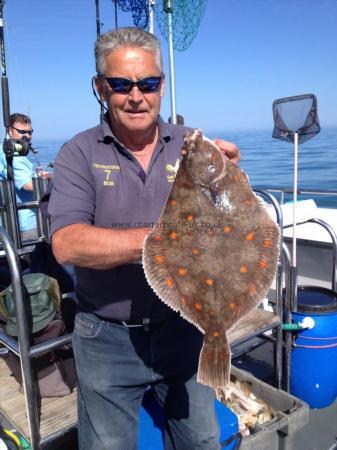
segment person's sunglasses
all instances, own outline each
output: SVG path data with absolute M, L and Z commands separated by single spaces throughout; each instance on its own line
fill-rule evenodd
M 149 93 L 154 92 L 158 89 L 161 82 L 164 76 L 159 76 L 157 77 L 149 77 L 141 79 L 137 81 L 133 81 L 125 78 L 111 77 L 106 77 L 105 79 L 113 91 L 119 93 L 129 93 L 135 85 L 143 93 Z
M 11 128 L 15 130 L 20 134 L 22 135 L 27 134 L 32 135 L 33 133 L 33 129 L 29 130 L 18 129 L 18 128 L 12 126 Z

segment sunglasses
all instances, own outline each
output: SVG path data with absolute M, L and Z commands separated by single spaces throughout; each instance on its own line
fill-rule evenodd
M 154 92 L 158 89 L 161 82 L 163 78 L 162 74 L 161 76 L 157 77 L 149 77 L 141 79 L 137 81 L 133 81 L 125 78 L 111 77 L 106 77 L 105 79 L 113 91 L 119 93 L 129 93 L 135 85 L 143 93 L 149 93 Z
M 11 128 L 15 130 L 20 134 L 22 135 L 27 134 L 32 135 L 33 133 L 33 129 L 29 130 L 25 130 L 19 129 L 15 127 L 12 126 Z

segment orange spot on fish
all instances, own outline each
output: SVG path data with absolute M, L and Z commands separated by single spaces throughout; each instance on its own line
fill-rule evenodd
M 177 202 L 175 199 L 170 199 L 169 204 L 172 206 L 176 206 Z
M 213 236 L 214 234 L 214 230 L 209 229 L 207 232 L 208 236 Z
M 247 266 L 243 265 L 240 267 L 240 272 L 243 273 L 247 273 L 248 271 L 248 270 Z
M 195 303 L 194 306 L 197 311 L 203 310 L 202 309 L 202 305 L 199 303 Z
M 181 267 L 181 268 L 178 269 L 178 271 L 179 275 L 184 276 L 187 274 L 187 270 L 186 269 Z
M 236 308 L 236 303 L 234 302 L 230 302 L 228 306 L 229 306 L 229 308 L 233 310 L 234 309 Z
M 264 269 L 266 268 L 268 264 L 267 263 L 265 260 L 260 260 L 258 266 L 260 267 L 258 268 Z
M 252 232 L 246 235 L 246 239 L 247 241 L 251 241 L 254 240 L 255 234 L 256 233 Z
M 152 238 L 157 241 L 161 241 L 162 239 L 163 238 L 159 235 L 156 235 Z
M 176 240 L 177 238 L 177 233 L 175 231 L 171 231 L 169 234 L 169 238 L 172 240 Z
M 200 254 L 200 249 L 196 247 L 193 247 L 191 251 L 192 251 L 192 254 L 196 255 Z
M 186 218 L 187 221 L 189 222 L 193 221 L 193 215 L 191 214 L 189 214 Z
M 223 229 L 224 233 L 228 234 L 229 233 L 232 231 L 232 227 L 230 226 L 225 226 Z
M 253 200 L 246 200 L 243 202 L 247 205 L 252 205 L 253 204 Z
M 249 290 L 251 294 L 255 294 L 256 292 L 256 288 L 255 284 L 252 283 L 249 287 Z
M 234 175 L 234 177 L 233 177 L 236 182 L 238 182 L 240 179 L 239 175 Z
M 161 264 L 165 261 L 165 257 L 162 255 L 157 255 L 156 254 L 155 259 L 157 263 L 157 264 Z
M 217 331 L 213 332 L 212 336 L 215 337 L 221 336 L 219 335 L 221 334 Z
M 171 289 L 173 288 L 174 284 L 174 282 L 172 278 L 170 277 L 169 277 L 165 279 L 165 283 L 167 286 L 168 287 Z
M 210 278 L 207 278 L 206 281 L 205 281 L 208 286 L 213 286 L 214 284 L 214 279 Z
M 264 248 L 270 248 L 272 245 L 272 240 L 270 239 L 266 239 L 262 242 L 264 243 L 262 244 Z
M 186 298 L 185 297 L 181 297 L 181 303 L 184 305 L 186 305 Z

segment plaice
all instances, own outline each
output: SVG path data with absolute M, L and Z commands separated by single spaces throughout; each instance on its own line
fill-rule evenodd
M 227 159 L 214 143 L 203 137 L 200 130 L 186 132 L 182 152 L 183 158 L 169 197 L 158 223 L 145 239 L 143 253 L 143 266 L 147 280 L 161 300 L 180 313 L 182 317 L 191 322 L 205 334 L 204 341 L 199 360 L 197 380 L 216 389 L 225 387 L 229 380 L 230 366 L 230 350 L 227 340 L 226 332 L 254 308 L 265 296 L 276 273 L 279 250 L 279 228 L 270 216 L 263 203 L 254 193 L 250 187 L 245 173 Z

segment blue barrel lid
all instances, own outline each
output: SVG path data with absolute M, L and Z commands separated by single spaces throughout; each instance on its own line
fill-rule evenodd
M 309 286 L 298 286 L 297 295 L 297 308 L 299 312 L 306 312 L 325 313 L 330 312 L 337 311 L 337 293 L 332 290 L 325 288 L 321 287 Z

